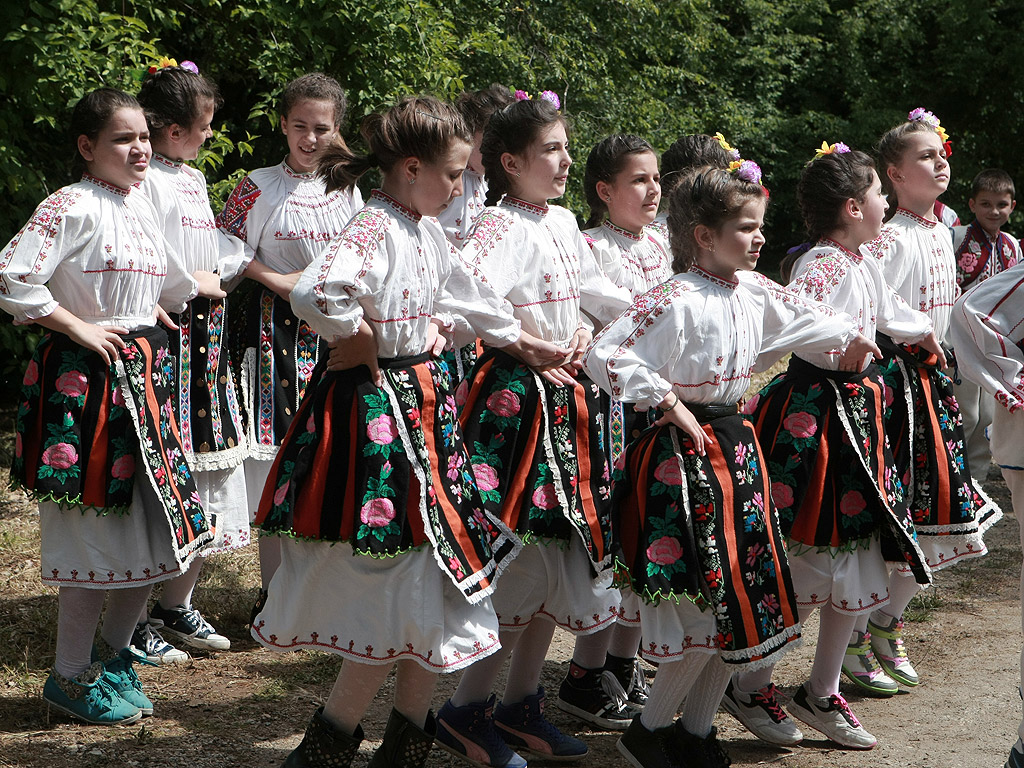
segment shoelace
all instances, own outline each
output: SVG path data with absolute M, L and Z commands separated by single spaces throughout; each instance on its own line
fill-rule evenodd
M 638 691 L 646 695 L 650 694 L 650 688 L 640 663 L 640 659 L 634 659 L 632 678 L 629 687 L 629 692 Z
M 157 655 L 160 650 L 168 644 L 154 628 L 148 623 L 142 626 L 141 632 L 144 643 L 144 650 L 147 655 Z
M 775 723 L 780 723 L 789 718 L 779 705 L 777 697 L 777 688 L 772 682 L 770 684 L 760 689 L 753 694 L 753 698 L 759 702 L 768 712 L 769 715 Z
M 699 748 L 705 758 L 709 758 L 716 766 L 730 766 L 732 761 L 722 746 L 718 741 L 713 731 L 710 735 L 702 739 L 698 739 Z
M 895 653 L 895 657 L 902 660 L 908 658 L 905 648 L 902 633 L 904 626 L 904 622 L 901 620 L 896 623 L 893 632 L 894 636 L 891 641 L 894 647 Z
M 610 698 L 616 709 L 622 709 L 628 705 L 628 696 L 618 679 L 610 670 L 604 670 L 601 676 L 601 687 L 605 694 Z
M 859 721 L 853 713 L 845 699 L 841 694 L 833 694 L 829 697 L 830 709 L 839 711 L 851 726 L 861 728 Z
M 865 631 L 862 642 L 857 647 L 863 660 L 862 665 L 866 672 L 869 682 L 873 682 L 877 678 L 884 672 L 877 660 L 870 645 L 871 634 Z
M 184 611 L 183 616 L 190 626 L 195 627 L 195 633 L 200 634 L 204 633 L 211 634 L 214 632 L 213 627 L 201 614 L 196 608 L 189 608 Z

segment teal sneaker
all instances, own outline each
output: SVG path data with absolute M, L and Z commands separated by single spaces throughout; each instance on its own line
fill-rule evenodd
M 90 724 L 105 725 L 117 725 L 134 723 L 142 717 L 140 709 L 122 698 L 106 681 L 104 665 L 100 662 L 96 662 L 74 679 L 69 679 L 52 670 L 44 685 L 43 698 L 52 708 Z
M 143 716 L 151 716 L 153 712 L 153 705 L 143 691 L 142 684 L 133 667 L 133 662 L 157 666 L 130 647 L 126 647 L 117 652 L 107 643 L 100 638 L 101 647 L 97 648 L 94 644 L 92 655 L 94 661 L 102 661 L 105 671 L 103 680 L 126 701 L 138 708 Z M 102 660 L 100 656 L 107 656 Z

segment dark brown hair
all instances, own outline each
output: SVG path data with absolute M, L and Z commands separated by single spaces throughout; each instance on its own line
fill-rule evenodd
M 501 161 L 502 154 L 509 153 L 515 155 L 520 154 L 536 140 L 543 130 L 557 123 L 563 123 L 568 131 L 566 120 L 554 105 L 544 99 L 527 99 L 516 101 L 493 114 L 484 130 L 481 147 L 481 154 L 488 188 L 485 205 L 494 205 L 509 191 L 510 183 Z
M 282 94 L 280 102 L 280 112 L 285 118 L 289 115 L 292 108 L 298 103 L 305 100 L 327 101 L 333 104 L 335 127 L 340 127 L 347 111 L 347 101 L 345 92 L 335 79 L 323 73 L 315 72 L 298 77 L 287 84 Z
M 471 133 L 482 132 L 491 116 L 497 111 L 513 103 L 514 99 L 509 87 L 494 83 L 486 88 L 473 92 L 464 92 L 456 99 L 455 106 L 462 115 Z
M 82 97 L 73 108 L 70 124 L 70 135 L 76 146 L 79 137 L 83 135 L 94 141 L 115 113 L 121 109 L 130 109 L 142 111 L 142 107 L 134 97 L 120 90 L 105 87 L 94 90 Z M 80 176 L 86 169 L 86 162 L 76 148 L 72 170 L 75 176 Z
M 159 134 L 175 123 L 187 129 L 191 127 L 204 108 L 211 103 L 215 110 L 221 106 L 222 101 L 216 85 L 201 75 L 180 67 L 163 67 L 146 76 L 137 98 L 144 109 L 151 134 Z
M 700 249 L 695 237 L 695 227 L 702 225 L 716 231 L 729 219 L 737 216 L 743 205 L 752 199 L 766 200 L 765 191 L 761 184 L 746 181 L 723 169 L 706 166 L 686 173 L 672 192 L 669 203 L 668 225 L 670 245 L 673 255 L 672 270 L 677 273 L 688 271 L 695 262 Z
M 661 157 L 662 192 L 666 199 L 686 173 L 697 168 L 708 166 L 727 169 L 732 159 L 714 137 L 704 134 L 692 134 L 677 139 Z
M 797 188 L 797 198 L 810 240 L 814 242 L 834 231 L 840 223 L 843 205 L 851 198 L 862 203 L 872 182 L 872 173 L 875 169 L 872 158 L 859 150 L 840 154 L 836 153 L 826 154 L 808 163 L 802 172 Z
M 318 163 L 318 173 L 324 180 L 328 191 L 351 188 L 362 175 L 371 168 L 379 166 L 385 174 L 399 161 L 408 157 L 416 157 L 425 162 L 433 162 L 443 157 L 449 150 L 454 140 L 471 144 L 472 136 L 459 112 L 451 105 L 431 96 L 407 97 L 384 113 L 368 115 L 362 122 L 361 134 L 370 151 L 367 155 L 356 154 L 341 141 L 337 141 L 325 150 Z
M 622 169 L 628 156 L 633 154 L 648 153 L 655 154 L 652 146 L 644 139 L 638 136 L 627 134 L 618 134 L 605 138 L 593 147 L 587 158 L 584 176 L 584 190 L 591 213 L 585 225 L 588 228 L 597 226 L 609 214 L 606 202 L 599 197 L 596 184 L 600 181 L 610 183 Z
M 985 169 L 977 174 L 972 182 L 971 198 L 975 198 L 980 192 L 987 191 L 997 195 L 1010 194 L 1011 200 L 1015 198 L 1015 187 L 1012 177 L 1005 171 L 1001 169 Z

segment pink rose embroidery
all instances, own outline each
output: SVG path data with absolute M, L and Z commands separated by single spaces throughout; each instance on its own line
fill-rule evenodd
M 678 539 L 674 537 L 665 536 L 656 540 L 647 548 L 646 553 L 649 560 L 653 563 L 664 566 L 670 565 L 678 561 L 682 555 L 682 548 Z
M 887 408 L 891 407 L 894 401 L 894 396 L 892 388 L 885 384 L 884 389 L 884 396 L 885 404 Z
M 539 487 L 533 492 L 532 499 L 533 504 L 537 507 L 545 510 L 555 508 L 558 504 L 557 495 L 553 484 L 549 483 Z
M 79 397 L 85 394 L 87 387 L 87 378 L 81 371 L 70 371 L 58 377 L 55 386 L 59 392 L 68 397 Z
M 391 501 L 385 498 L 375 498 L 365 503 L 360 510 L 360 520 L 365 524 L 374 528 L 380 528 L 389 525 L 395 516 L 395 512 L 394 507 Z
M 771 485 L 771 495 L 776 505 L 780 509 L 790 508 L 794 502 L 794 497 L 792 488 L 780 482 L 773 482 Z
M 854 516 L 862 512 L 866 507 L 866 501 L 860 492 L 856 491 L 849 491 L 842 498 L 840 504 L 840 512 L 845 515 L 850 516 Z
M 978 260 L 974 254 L 966 252 L 961 255 L 959 262 L 960 267 L 966 272 L 971 272 L 976 267 Z
M 677 459 L 673 457 L 662 462 L 655 468 L 654 475 L 657 480 L 665 485 L 674 486 L 678 486 L 682 484 L 682 473 Z
M 455 393 L 455 404 L 460 408 L 467 403 L 469 386 L 467 380 L 464 380 L 459 383 Z
M 495 468 L 487 464 L 473 464 L 472 468 L 480 491 L 490 491 L 495 490 L 498 486 L 498 476 Z
M 367 428 L 367 434 L 370 440 L 381 445 L 387 445 L 394 441 L 398 434 L 397 427 L 393 418 L 386 414 L 382 414 L 368 423 Z
M 114 406 L 125 407 L 126 404 L 124 396 L 120 386 L 115 385 L 112 391 L 112 402 Z
M 789 433 L 798 438 L 807 438 L 811 437 L 815 434 L 817 425 L 815 418 L 811 414 L 804 412 L 791 414 L 786 417 L 783 422 L 783 426 Z
M 134 456 L 127 454 L 120 457 L 113 462 L 111 473 L 115 479 L 126 479 L 132 477 L 135 471 L 135 465 Z
M 758 393 L 745 403 L 742 409 L 742 413 L 746 415 L 750 415 L 754 413 L 760 401 L 760 394 Z
M 521 406 L 519 396 L 515 393 L 507 389 L 503 389 L 490 395 L 486 401 L 486 405 L 488 409 L 500 417 L 508 418 L 514 416 L 519 413 Z
M 67 469 L 76 463 L 78 459 L 78 455 L 76 450 L 72 445 L 61 442 L 53 445 L 44 450 L 41 458 L 44 464 L 59 469 Z
M 284 502 L 290 485 L 290 480 L 276 490 L 273 501 L 275 506 L 280 506 Z
M 306 425 L 306 429 L 307 433 L 315 433 L 315 421 L 314 414 L 311 413 L 307 421 Z
M 24 375 L 23 382 L 23 386 L 32 386 L 38 381 L 39 373 L 39 369 L 37 363 L 33 360 L 29 362 Z

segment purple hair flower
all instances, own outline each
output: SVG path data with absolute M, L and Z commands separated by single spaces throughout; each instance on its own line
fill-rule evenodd
M 836 142 L 834 145 L 834 149 L 833 151 L 837 154 L 845 154 L 851 151 L 850 147 L 843 142 Z
M 738 178 L 751 183 L 760 184 L 762 177 L 762 172 L 758 164 L 750 160 L 741 160 L 734 172 Z
M 195 63 L 190 60 L 185 60 L 180 63 L 180 67 L 189 71 L 195 74 L 199 74 L 199 68 Z
M 530 94 L 523 90 L 517 89 L 514 94 L 515 101 L 529 100 L 531 98 Z
M 554 91 L 546 90 L 540 93 L 540 99 L 550 102 L 556 109 L 560 109 L 561 105 L 559 96 Z

